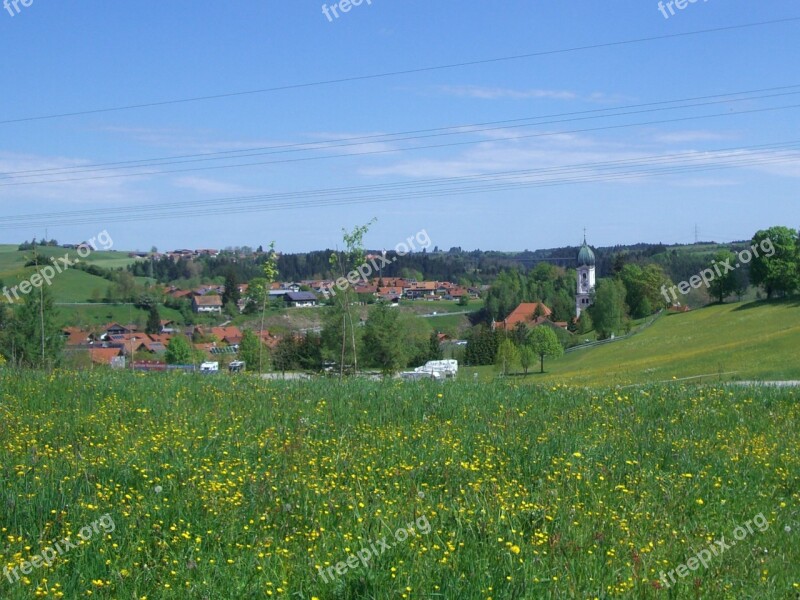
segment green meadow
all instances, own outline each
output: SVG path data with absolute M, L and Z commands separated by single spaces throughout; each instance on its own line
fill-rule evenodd
M 556 359 L 545 359 L 545 374 L 531 373 L 527 378 L 516 376 L 523 382 L 560 382 L 578 385 L 625 385 L 688 378 L 706 381 L 751 380 L 800 380 L 800 301 L 794 300 L 713 305 L 689 312 L 664 315 L 648 328 L 629 338 L 599 346 L 574 351 Z M 483 378 L 494 378 L 497 372 L 492 367 L 461 368 L 461 376 L 471 378 L 476 371 Z
M 318 599 L 646 599 L 794 599 L 800 589 L 800 405 L 797 390 L 727 386 L 652 385 L 633 390 L 519 385 L 514 382 L 385 382 L 318 380 L 303 383 L 268 382 L 252 376 L 141 375 L 106 371 L 19 373 L 0 370 L 0 460 L 4 510 L 0 514 L 0 562 L 8 569 L 0 581 L 0 597 L 11 600 L 41 597 L 113 599 L 255 598 Z M 22 568 L 58 540 L 78 541 L 82 528 L 106 516 L 115 524 L 43 566 Z M 719 540 L 726 540 L 726 550 L 710 554 Z

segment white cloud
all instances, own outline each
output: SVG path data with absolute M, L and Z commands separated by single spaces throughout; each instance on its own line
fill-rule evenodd
M 258 191 L 238 184 L 207 178 L 194 176 L 178 177 L 172 181 L 173 185 L 178 188 L 188 189 L 206 194 L 219 195 L 238 195 L 257 194 Z
M 540 99 L 573 100 L 578 99 L 578 95 L 574 92 L 562 90 L 551 90 L 539 89 L 517 90 L 508 88 L 494 87 L 487 87 L 471 85 L 464 85 L 460 86 L 438 86 L 438 90 L 444 94 L 465 97 L 480 99 L 510 99 L 514 100 L 531 99 Z
M 63 170 L 87 167 L 95 162 L 84 159 L 57 157 L 49 157 L 24 154 L 0 153 L 0 198 L 45 200 L 72 205 L 100 202 L 106 204 L 110 202 L 137 197 L 127 185 L 135 179 L 125 176 L 107 178 L 110 175 L 126 175 L 120 171 L 111 171 L 76 173 Z M 73 179 L 82 179 L 79 181 L 68 181 Z
M 736 135 L 726 134 L 704 130 L 688 130 L 686 131 L 678 131 L 658 134 L 654 136 L 654 141 L 662 143 L 687 143 L 705 141 L 722 141 L 735 139 Z

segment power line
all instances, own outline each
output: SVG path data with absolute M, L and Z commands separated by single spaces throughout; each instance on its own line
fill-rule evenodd
M 132 173 L 58 179 L 53 179 L 44 181 L 0 183 L 0 187 L 36 185 L 56 183 L 124 178 L 226 169 L 312 161 L 384 154 L 470 145 L 497 143 L 497 140 L 474 140 L 467 141 L 417 146 L 405 148 L 354 152 L 343 155 L 333 154 L 317 156 L 244 163 L 229 165 L 222 165 Z M 650 125 L 656 125 L 722 117 L 727 117 L 800 108 L 800 104 L 703 115 L 614 125 L 552 132 L 537 133 L 505 138 L 500 141 L 508 142 L 541 137 L 558 136 L 568 134 L 596 132 Z
M 780 19 L 706 29 L 688 32 L 638 38 L 529 53 L 417 68 L 309 82 L 242 91 L 192 97 L 111 107 L 0 120 L 0 125 L 62 118 L 188 103 L 246 96 L 360 81 L 373 80 L 398 76 L 518 60 L 634 44 L 738 30 L 800 21 L 800 16 Z
M 746 151 L 759 150 L 786 151 L 800 147 L 800 140 L 775 144 L 717 150 L 718 158 L 733 159 L 711 163 L 666 165 L 690 158 L 708 161 L 710 153 L 685 153 L 673 155 L 659 155 L 628 160 L 612 161 L 450 178 L 433 179 L 421 182 L 407 182 L 348 188 L 337 188 L 177 203 L 113 208 L 101 215 L 95 210 L 73 211 L 3 217 L 0 229 L 12 229 L 35 226 L 43 222 L 53 225 L 75 225 L 98 222 L 124 222 L 173 218 L 196 214 L 199 206 L 204 206 L 202 214 L 226 214 L 356 204 L 365 204 L 424 197 L 428 198 L 514 189 L 610 181 L 635 178 L 651 175 L 669 175 L 687 172 L 704 172 L 726 168 L 794 162 L 800 160 L 797 154 L 782 156 L 775 155 L 754 159 L 751 154 L 741 154 Z M 531 181 L 531 175 L 560 176 L 550 179 Z M 597 169 L 611 171 L 606 173 L 595 173 Z M 628 170 L 613 172 L 614 167 Z M 345 196 L 329 198 L 324 196 Z
M 206 153 L 112 162 L 41 169 L 32 169 L 0 173 L 0 179 L 18 179 L 161 166 L 167 165 L 244 158 L 255 156 L 363 145 L 367 143 L 392 142 L 456 135 L 462 135 L 593 119 L 689 108 L 748 101 L 798 94 L 798 90 L 800 84 L 768 88 L 622 106 L 520 118 L 489 122 L 465 124 L 418 130 L 299 143 Z M 541 121 L 545 119 L 559 117 L 574 117 L 580 115 L 592 115 L 579 118 Z M 678 106 L 663 106 L 670 104 L 675 104 L 702 101 Z M 755 96 L 764 92 L 781 92 Z M 525 121 L 539 121 L 534 123 L 522 123 Z M 500 127 L 484 127 L 498 124 Z M 607 114 L 613 111 L 628 111 Z M 738 99 L 734 96 L 747 96 Z M 627 109 L 643 109 L 634 111 Z

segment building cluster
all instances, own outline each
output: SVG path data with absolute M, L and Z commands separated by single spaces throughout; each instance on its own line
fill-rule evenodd
M 451 282 L 409 280 L 398 278 L 376 278 L 353 286 L 353 290 L 360 295 L 370 296 L 378 300 L 396 302 L 402 299 L 411 300 L 439 301 L 443 300 L 478 299 L 483 290 L 479 288 L 463 287 Z M 306 280 L 298 282 L 274 282 L 269 292 L 270 299 L 282 299 L 288 307 L 314 307 L 329 297 L 336 282 L 329 280 Z M 193 311 L 198 314 L 223 312 L 222 296 L 225 290 L 225 286 L 208 284 L 189 290 L 185 290 L 172 286 L 164 288 L 165 295 L 175 299 L 185 299 L 191 302 Z M 238 285 L 240 298 L 238 308 L 243 311 L 248 301 L 249 284 Z
M 196 350 L 200 351 L 209 359 L 228 354 L 232 355 L 237 353 L 244 333 L 236 326 L 189 326 L 182 328 L 175 327 L 172 321 L 162 319 L 159 334 L 147 334 L 134 324 L 124 325 L 114 322 L 92 330 L 76 327 L 67 327 L 62 330 L 65 340 L 65 345 L 68 351 L 86 353 L 94 364 L 121 366 L 134 358 L 163 362 L 169 342 L 177 335 L 185 336 Z M 254 332 L 269 348 L 274 348 L 279 341 L 278 337 L 265 330 L 261 332 Z
M 216 257 L 220 255 L 222 251 L 214 249 L 178 249 L 171 251 L 162 253 L 158 252 L 131 252 L 127 254 L 131 258 L 151 258 L 157 260 L 164 257 L 168 257 L 176 261 L 180 259 L 192 259 L 202 257 Z

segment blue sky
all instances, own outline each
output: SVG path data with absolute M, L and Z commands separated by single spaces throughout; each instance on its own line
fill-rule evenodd
M 797 226 L 800 145 L 777 147 L 798 140 L 799 85 L 800 21 L 566 52 L 445 69 L 214 99 L 48 119 L 21 119 L 310 83 L 691 32 L 800 16 L 796 3 L 707 0 L 689 4 L 666 19 L 654 1 L 482 2 L 371 0 L 329 22 L 318 0 L 210 2 L 205 0 L 58 3 L 34 0 L 30 6 L 0 11 L 0 207 L 0 242 L 13 243 L 47 234 L 63 242 L 84 240 L 106 229 L 119 249 L 255 246 L 274 240 L 282 251 L 303 251 L 341 245 L 341 229 L 378 218 L 365 240 L 370 247 L 390 247 L 422 230 L 441 248 L 524 250 L 578 243 L 586 226 L 592 245 L 644 242 L 691 243 L 696 225 L 702 238 L 720 241 L 748 238 L 757 229 L 777 224 Z M 129 169 L 107 163 L 180 157 L 214 159 Z M 278 202 L 280 210 L 233 212 L 228 198 L 258 197 L 259 208 Z M 149 206 L 146 220 L 127 219 L 119 208 Z M 681 105 L 640 105 L 709 96 Z M 164 216 L 165 203 L 175 204 L 178 216 Z M 386 185 L 394 187 L 342 192 L 333 190 Z M 60 213 L 14 222 L 12 216 Z

